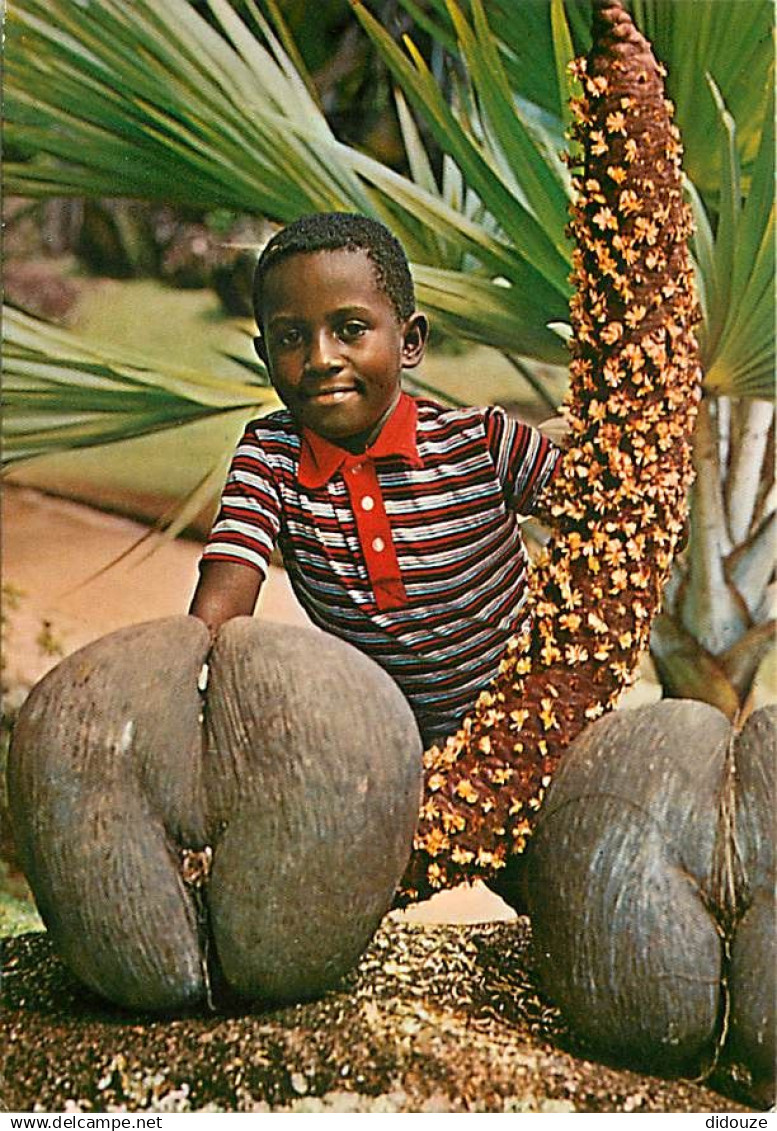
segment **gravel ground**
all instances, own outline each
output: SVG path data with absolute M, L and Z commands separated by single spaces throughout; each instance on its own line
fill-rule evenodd
M 395 914 L 388 916 L 356 969 L 339 988 L 318 1001 L 282 1009 L 246 1012 L 232 1006 L 211 1014 L 165 1019 L 128 1015 L 105 1005 L 77 984 L 56 957 L 45 933 L 2 940 L 3 1012 L 0 1022 L 0 1110 L 113 1112 L 215 1111 L 220 1112 L 734 1112 L 752 1110 L 710 1088 L 685 1080 L 668 1081 L 593 1062 L 572 1041 L 556 1013 L 538 994 L 531 977 L 528 920 L 472 926 L 420 926 L 401 922 Z

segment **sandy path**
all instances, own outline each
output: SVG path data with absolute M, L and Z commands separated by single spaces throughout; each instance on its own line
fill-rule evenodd
M 8 682 L 31 685 L 59 659 L 43 651 L 36 642 L 44 622 L 50 625 L 50 635 L 66 654 L 115 629 L 146 620 L 185 613 L 196 582 L 200 543 L 178 540 L 163 545 L 147 557 L 150 542 L 99 576 L 93 575 L 126 552 L 147 532 L 140 524 L 26 488 L 6 487 L 3 492 L 3 584 L 20 593 L 16 610 L 6 595 L 4 610 L 9 622 L 5 652 Z M 298 624 L 310 623 L 295 599 L 283 570 L 273 567 L 260 601 L 260 615 L 281 623 Z
M 145 546 L 97 577 L 93 576 L 132 547 L 147 530 L 140 524 L 26 488 L 6 486 L 3 491 L 2 504 L 4 615 L 6 622 L 4 646 L 5 680 L 12 689 L 8 698 L 18 697 L 56 664 L 61 654 L 67 654 L 118 628 L 151 619 L 185 613 L 196 581 L 200 543 L 178 540 L 160 546 L 156 552 L 147 557 Z M 512 916 L 507 906 L 484 888 L 449 891 L 406 914 L 412 921 L 473 922 Z M 277 622 L 291 624 L 309 623 L 293 594 L 283 570 L 273 567 L 263 590 L 257 615 Z M 55 655 L 40 647 L 41 630 L 62 652 Z M 9 585 L 19 601 L 6 593 Z

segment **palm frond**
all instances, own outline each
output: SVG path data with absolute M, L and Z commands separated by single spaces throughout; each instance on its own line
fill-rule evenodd
M 722 154 L 721 163 L 722 173 L 719 213 L 713 236 L 713 219 L 706 214 L 698 193 L 693 196 L 697 228 L 697 260 L 702 283 L 705 318 L 700 339 L 708 391 L 731 396 L 768 397 L 772 396 L 775 366 L 773 284 L 775 266 L 774 247 L 774 205 L 771 191 L 774 163 L 774 123 L 764 123 L 759 150 L 752 168 L 751 191 L 743 203 L 742 175 L 737 138 L 737 125 L 715 83 L 709 81 L 718 109 L 717 135 Z
M 758 149 L 761 125 L 770 112 L 766 88 L 773 55 L 773 5 L 767 0 L 632 0 L 627 4 L 638 27 L 650 39 L 658 58 L 667 66 L 667 93 L 676 105 L 678 122 L 684 138 L 686 170 L 701 192 L 713 201 L 717 194 L 721 176 L 720 154 L 715 140 L 717 110 L 704 78 L 710 72 L 740 126 L 738 140 L 739 156 L 747 174 Z M 590 46 L 591 0 L 539 0 L 520 4 L 520 17 L 513 0 L 489 0 L 488 9 L 494 42 L 514 93 L 562 117 L 567 94 L 558 84 L 554 56 L 557 50 L 559 8 L 563 5 L 568 39 L 574 54 L 585 54 Z M 455 51 L 454 23 L 446 0 L 427 0 L 434 17 L 421 18 L 416 0 L 401 0 L 403 7 L 450 51 Z M 465 12 L 475 8 L 468 0 L 460 0 Z
M 12 308 L 3 307 L 4 373 L 3 465 L 7 466 L 50 452 L 94 446 L 170 429 L 203 417 L 236 412 L 259 415 L 278 406 L 277 397 L 265 384 L 224 380 L 190 369 L 162 366 L 147 359 L 82 339 L 76 334 L 52 326 Z
M 261 212 L 284 220 L 301 212 L 327 208 L 371 208 L 357 177 L 346 167 L 328 162 L 320 146 L 333 139 L 325 119 L 277 45 L 280 61 L 252 35 L 227 3 L 215 4 L 216 14 L 232 44 L 200 17 L 186 0 L 154 5 L 141 0 L 129 6 L 114 0 L 87 6 L 55 0 L 48 4 L 25 0 L 8 8 L 6 71 L 8 142 L 32 152 L 31 160 L 9 164 L 5 175 L 9 190 L 24 195 L 82 193 L 87 171 L 92 195 L 125 195 Z
M 356 13 L 412 105 L 422 115 L 441 148 L 453 159 L 472 190 L 483 203 L 512 248 L 561 293 L 569 295 L 567 278 L 571 253 L 563 234 L 569 198 L 558 169 L 549 164 L 534 135 L 510 99 L 504 75 L 493 69 L 499 62 L 487 49 L 488 35 L 481 25 L 479 35 L 458 13 L 456 27 L 463 40 L 462 49 L 470 64 L 473 80 L 487 108 L 481 107 L 480 138 L 455 113 L 442 94 L 435 78 L 410 40 L 405 41 L 409 55 L 404 54 L 380 24 L 360 5 L 355 6 Z M 520 168 L 526 174 L 520 178 L 520 191 L 516 191 Z M 498 119 L 490 122 L 489 113 Z
M 738 125 L 736 145 L 740 163 L 747 174 L 759 148 L 762 127 L 770 118 L 769 77 L 773 62 L 773 6 L 769 0 L 632 0 L 631 9 L 640 28 L 651 40 L 657 55 L 667 67 L 667 90 L 676 107 L 677 120 L 683 136 L 686 172 L 710 203 L 716 199 L 724 173 L 717 139 L 719 110 L 705 77 L 710 74 Z
M 6 190 L 30 196 L 78 194 L 130 196 L 258 213 L 283 223 L 307 211 L 354 209 L 383 219 L 404 243 L 413 262 L 422 300 L 453 334 L 538 360 L 564 361 L 559 331 L 567 321 L 569 250 L 564 235 L 569 186 L 558 156 L 562 127 L 561 77 L 566 56 L 583 45 L 590 0 L 544 0 L 516 7 L 505 0 L 430 0 L 426 24 L 465 64 L 469 86 L 457 101 L 449 102 L 411 42 L 405 53 L 359 3 L 354 8 L 403 90 L 397 102 L 413 177 L 403 177 L 373 158 L 337 141 L 322 113 L 275 7 L 272 29 L 251 0 L 244 20 L 227 0 L 211 0 L 216 27 L 203 20 L 189 0 L 75 3 L 65 0 L 11 0 L 6 23 L 6 143 L 28 159 L 6 162 Z M 705 318 L 702 334 L 709 391 L 747 396 L 770 396 L 774 356 L 773 321 L 769 315 L 773 256 L 771 197 L 774 137 L 770 113 L 769 61 L 761 33 L 768 0 L 632 0 L 633 9 L 668 61 L 687 151 L 694 148 L 696 102 L 683 91 L 706 59 L 714 82 L 702 91 L 712 108 L 698 153 L 717 154 L 688 190 L 697 214 L 696 265 Z M 420 139 L 410 105 L 444 151 L 439 185 Z M 530 68 L 550 72 L 530 81 L 525 38 L 530 31 L 544 54 Z M 741 58 L 749 58 L 760 83 L 742 83 Z
M 572 55 L 583 54 L 590 46 L 590 0 L 537 0 L 521 4 L 519 19 L 514 0 L 488 0 L 487 7 L 494 45 L 498 51 L 511 88 L 515 95 L 540 107 L 559 119 L 566 116 L 567 90 L 565 81 L 559 83 L 559 70 L 550 63 L 559 48 L 559 9 L 563 8 L 564 35 Z M 457 43 L 453 19 L 447 0 L 428 0 L 423 8 L 414 0 L 401 0 L 402 5 L 417 24 L 450 52 L 456 53 Z M 468 15 L 473 8 L 468 0 L 461 0 L 460 7 Z
M 434 314 L 435 322 L 451 332 L 464 330 L 466 337 L 473 341 L 492 346 L 498 342 L 500 349 L 554 365 L 566 365 L 568 358 L 566 344 L 551 327 L 551 322 L 566 320 L 567 312 L 562 301 L 549 287 L 523 285 L 520 280 L 511 284 L 503 280 L 494 280 L 418 265 L 414 272 L 419 300 L 423 307 Z
M 539 223 L 517 224 L 514 198 L 464 136 L 462 144 L 471 166 L 480 168 L 485 192 L 499 200 L 518 243 L 514 244 L 487 213 L 471 183 L 472 168 L 455 173 L 448 162 L 443 190 L 397 175 L 381 163 L 337 141 L 288 54 L 253 9 L 265 47 L 225 0 L 212 3 L 223 35 L 199 16 L 188 0 L 172 0 L 161 7 L 144 0 L 128 5 L 112 0 L 86 8 L 65 0 L 14 0 L 8 11 L 5 89 L 6 141 L 17 152 L 26 152 L 30 159 L 5 162 L 5 191 L 35 197 L 56 195 L 127 196 L 207 208 L 224 207 L 284 222 L 310 211 L 354 209 L 387 221 L 418 263 L 445 268 L 454 266 L 512 280 L 548 281 L 565 300 L 568 294 L 567 264 Z M 467 325 L 450 312 L 447 321 L 462 336 L 467 336 Z M 463 192 L 450 191 L 458 177 Z M 494 346 L 513 349 L 512 339 Z

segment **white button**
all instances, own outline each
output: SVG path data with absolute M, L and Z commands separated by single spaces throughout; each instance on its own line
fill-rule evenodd
M 385 548 L 385 542 L 380 537 L 376 537 L 372 542 L 372 549 L 377 552 L 382 552 Z
M 363 468 L 363 464 L 359 463 L 355 465 L 350 469 L 352 475 L 356 475 L 361 472 L 362 468 Z
M 371 511 L 375 506 L 374 500 L 371 496 L 367 495 L 361 499 L 361 504 L 362 508 L 366 511 Z

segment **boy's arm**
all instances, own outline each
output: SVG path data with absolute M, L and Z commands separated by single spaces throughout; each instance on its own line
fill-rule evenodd
M 558 466 L 562 451 L 551 436 L 551 428 L 556 432 L 555 423 L 547 422 L 538 429 L 508 416 L 504 409 L 494 406 L 486 410 L 485 421 L 487 443 L 500 482 L 509 506 L 524 517 L 534 516 L 543 521 L 542 513 L 546 490 Z
M 236 616 L 252 616 L 280 528 L 282 504 L 272 465 L 263 446 L 263 439 L 257 434 L 259 421 L 249 423 L 236 449 L 222 494 L 220 506 L 200 561 L 200 576 L 188 612 L 205 622 L 213 639 L 223 623 Z
M 198 617 L 207 625 L 213 639 L 222 624 L 233 617 L 253 614 L 263 579 L 262 575 L 257 569 L 239 563 L 219 560 L 206 560 L 201 563 L 201 574 L 189 610 L 190 615 Z
M 560 464 L 560 456 L 568 442 L 570 431 L 564 416 L 556 416 L 542 422 L 537 426 L 539 431 L 553 444 L 554 449 L 558 450 L 559 456 L 551 473 L 541 490 L 536 495 L 532 510 L 532 516 L 541 524 L 552 529 L 556 527 L 556 519 L 552 516 L 550 508 L 552 501 L 551 485 Z

